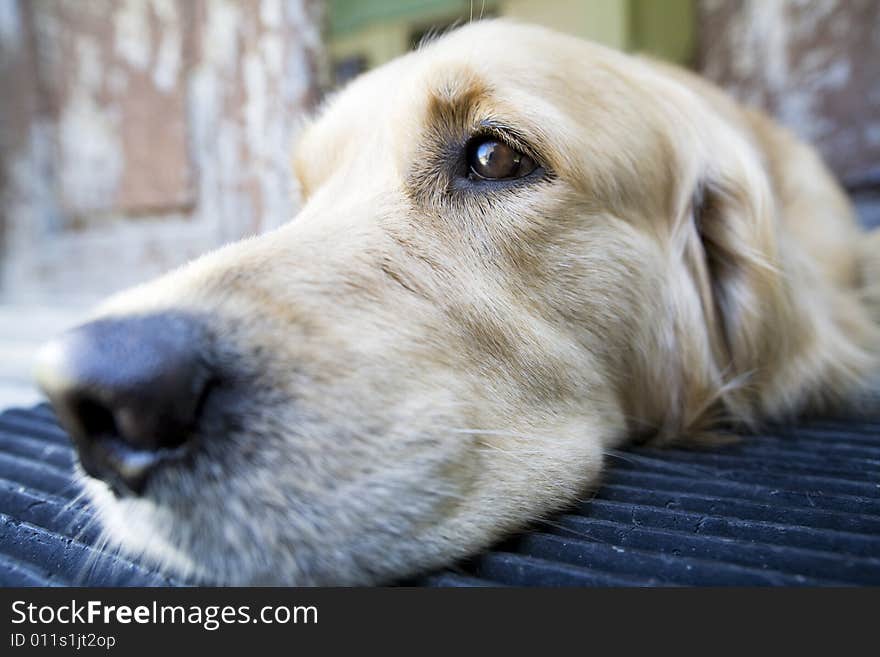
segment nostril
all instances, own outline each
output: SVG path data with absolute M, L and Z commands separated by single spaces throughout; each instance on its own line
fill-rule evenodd
M 85 434 L 92 436 L 118 436 L 119 432 L 117 424 L 111 411 L 99 402 L 88 398 L 80 398 L 72 402 L 72 411 L 79 421 Z

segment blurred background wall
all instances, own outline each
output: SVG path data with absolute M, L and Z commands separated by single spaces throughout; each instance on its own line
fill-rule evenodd
M 424 36 L 482 17 L 503 16 L 541 24 L 626 51 L 640 51 L 697 69 L 748 103 L 765 109 L 818 146 L 858 203 L 866 222 L 880 222 L 880 0 L 327 0 L 0 0 L 0 406 L 35 400 L 29 369 L 34 349 L 46 337 L 72 323 L 101 296 L 154 276 L 220 244 L 287 222 L 298 209 L 297 190 L 288 166 L 299 123 L 326 91 L 413 48 Z
M 4 85 L 2 155 L 4 190 L 2 234 L 3 262 L 0 295 L 6 302 L 91 299 L 157 274 L 215 246 L 284 222 L 295 212 L 295 191 L 289 171 L 290 146 L 298 120 L 317 100 L 316 68 L 322 55 L 320 5 L 310 1 L 246 0 L 1 0 L 0 27 Z
M 754 0 L 746 1 L 704 0 L 698 4 L 699 53 L 695 61 L 701 73 L 718 83 L 745 104 L 762 108 L 817 147 L 858 206 L 863 220 L 870 225 L 880 225 L 880 0 Z
M 328 45 L 336 83 L 342 82 L 362 71 L 379 65 L 411 49 L 425 36 L 476 19 L 501 16 L 540 24 L 619 49 L 644 51 L 683 64 L 691 63 L 695 44 L 695 0 L 412 0 L 331 0 L 328 4 Z
M 0 406 L 34 401 L 37 393 L 29 381 L 34 351 L 43 340 L 74 322 L 101 296 L 152 277 L 224 243 L 289 221 L 298 207 L 295 184 L 289 170 L 290 150 L 300 119 L 319 99 L 318 68 L 324 63 L 323 3 L 312 0 L 0 0 L 0 355 Z

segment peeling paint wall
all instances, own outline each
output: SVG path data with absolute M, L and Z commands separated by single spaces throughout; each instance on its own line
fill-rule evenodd
M 155 275 L 223 243 L 276 226 L 290 219 L 297 209 L 297 192 L 290 170 L 290 155 L 301 116 L 316 101 L 318 65 L 322 56 L 320 1 L 316 0 L 5 0 L 0 3 L 0 149 L 0 210 L 0 301 L 94 298 Z
M 699 8 L 700 71 L 720 83 L 745 102 L 766 109 L 799 134 L 817 146 L 840 178 L 852 188 L 880 183 L 880 2 L 871 0 L 701 0 Z

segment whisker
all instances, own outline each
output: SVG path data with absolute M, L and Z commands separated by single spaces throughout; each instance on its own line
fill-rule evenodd
M 598 539 L 581 531 L 572 528 L 568 526 L 549 519 L 539 519 L 536 524 L 549 526 L 561 531 L 595 543 L 604 544 L 611 544 L 609 541 Z
M 53 523 L 58 522 L 62 516 L 74 510 L 74 507 L 78 506 L 82 502 L 86 495 L 86 490 L 80 490 L 80 492 L 74 497 L 65 503 L 54 517 L 53 519 Z

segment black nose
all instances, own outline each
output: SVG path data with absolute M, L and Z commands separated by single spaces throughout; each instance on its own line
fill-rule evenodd
M 171 313 L 99 320 L 71 330 L 45 346 L 38 357 L 36 378 L 53 405 L 60 421 L 73 438 L 83 467 L 89 474 L 104 480 L 118 493 L 142 493 L 150 475 L 162 464 L 185 456 L 213 378 L 200 356 L 204 336 L 198 321 L 188 316 Z

